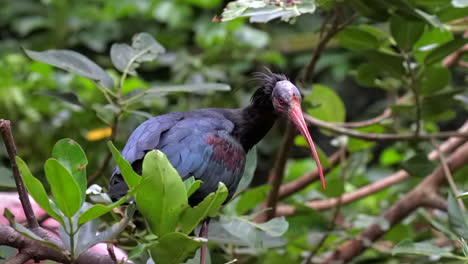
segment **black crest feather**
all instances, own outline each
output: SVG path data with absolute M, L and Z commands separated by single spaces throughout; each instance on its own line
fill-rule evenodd
M 278 74 L 271 72 L 267 67 L 265 72 L 257 72 L 253 74 L 253 82 L 255 82 L 257 89 L 250 99 L 253 104 L 264 105 L 271 104 L 271 97 L 273 89 L 277 82 L 281 81 L 288 80 L 286 76 L 282 74 Z

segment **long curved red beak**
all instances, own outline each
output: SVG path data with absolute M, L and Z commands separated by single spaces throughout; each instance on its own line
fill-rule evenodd
M 320 162 L 319 157 L 317 152 L 313 141 L 308 130 L 306 123 L 303 117 L 302 110 L 298 99 L 293 98 L 293 103 L 292 108 L 289 112 L 289 117 L 294 124 L 307 141 L 317 165 L 318 170 L 322 186 L 322 189 L 326 189 L 325 179 L 324 178 L 323 169 Z

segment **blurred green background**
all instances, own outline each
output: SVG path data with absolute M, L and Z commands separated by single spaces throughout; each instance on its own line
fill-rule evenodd
M 308 64 L 320 39 L 322 26 L 334 14 L 339 14 L 341 23 L 352 17 L 354 21 L 330 41 L 321 55 L 313 75 L 297 83 L 305 95 L 303 107 L 310 114 L 326 121 L 337 122 L 365 120 L 377 116 L 387 108 L 392 109 L 392 117 L 379 124 L 360 129 L 372 133 L 401 133 L 415 131 L 414 88 L 420 97 L 422 131 L 430 133 L 442 130 L 455 130 L 466 121 L 468 100 L 466 66 L 444 67 L 440 61 L 466 43 L 461 34 L 468 29 L 466 1 L 435 0 L 379 1 L 354 0 L 350 1 L 328 0 L 296 2 L 299 8 L 309 8 L 308 12 L 284 14 L 288 21 L 275 19 L 262 23 L 249 23 L 257 14 L 241 17 L 242 11 L 230 21 L 216 22 L 214 18 L 222 18 L 229 1 L 211 0 L 182 0 L 174 1 L 152 0 L 70 0 L 16 0 L 2 3 L 0 7 L 0 118 L 11 120 L 19 155 L 26 161 L 36 176 L 43 175 L 42 166 L 56 141 L 62 138 L 73 138 L 84 148 L 90 162 L 88 173 L 93 173 L 106 158 L 110 124 L 116 115 L 115 109 L 92 81 L 28 58 L 20 48 L 38 51 L 53 49 L 69 49 L 83 54 L 105 69 L 117 82 L 120 74 L 113 66 L 109 54 L 112 43 L 131 43 L 132 36 L 140 32 L 148 32 L 167 50 L 155 60 L 141 65 L 136 76 L 129 76 L 122 89 L 123 96 L 129 98 L 140 91 L 164 85 L 222 83 L 230 85 L 231 91 L 212 91 L 180 92 L 141 97 L 121 114 L 115 145 L 121 149 L 133 129 L 148 117 L 164 113 L 210 107 L 236 108 L 247 105 L 255 87 L 249 82 L 253 72 L 264 71 L 266 67 L 297 81 Z M 346 142 L 349 155 L 345 182 L 340 176 L 340 165 L 327 176 L 328 191 L 321 191 L 316 183 L 289 198 L 287 203 L 296 204 L 312 199 L 334 197 L 380 179 L 403 167 L 415 177 L 342 208 L 343 225 L 325 241 L 321 253 L 332 249 L 378 219 L 378 215 L 416 185 L 436 164 L 424 158 L 433 147 L 430 141 L 371 142 L 349 138 Z M 315 235 L 325 233 L 332 212 L 307 212 L 288 218 L 290 228 L 284 238 L 289 242 L 278 251 L 264 251 L 243 255 L 243 263 L 299 263 L 316 239 Z M 380 247 L 373 247 L 356 261 L 362 263 L 400 263 L 402 259 L 390 255 L 385 243 L 395 244 L 406 238 L 420 241 L 434 239 L 430 229 L 419 230 L 416 225 L 424 220 L 416 213 L 386 234 Z M 257 147 L 258 161 L 254 186 L 266 183 L 285 129 L 285 122 L 281 120 Z M 298 137 L 287 166 L 286 181 L 295 179 L 315 168 L 315 164 Z M 11 190 L 14 186 L 4 145 L 0 149 L 0 183 L 2 190 Z M 312 136 L 324 152 L 330 156 L 337 148 L 332 141 L 337 136 L 311 127 Z M 237 1 L 241 3 L 267 3 L 271 14 L 281 9 L 276 2 L 297 6 L 292 1 Z M 460 190 L 468 190 L 467 167 L 454 175 Z M 96 182 L 106 187 L 111 169 L 110 165 Z M 220 249 L 218 258 L 232 259 L 237 253 Z M 414 260 L 424 264 L 429 258 L 421 257 Z M 238 10 L 232 4 L 227 10 Z M 467 62 L 466 54 L 459 60 Z M 449 191 L 444 186 L 443 197 Z M 438 219 L 445 223 L 446 215 Z

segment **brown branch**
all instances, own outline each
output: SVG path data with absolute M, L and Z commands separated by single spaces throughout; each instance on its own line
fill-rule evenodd
M 439 165 L 436 169 L 412 190 L 385 212 L 382 216 L 389 224 L 390 228 L 397 224 L 405 218 L 417 208 L 424 205 L 424 200 L 431 199 L 436 199 L 437 191 L 439 187 L 446 177 L 442 165 Z M 383 230 L 378 223 L 372 225 L 359 234 L 355 239 L 348 241 L 336 249 L 323 263 L 348 262 L 356 256 L 360 254 L 369 247 L 372 243 L 390 229 Z M 452 172 L 461 168 L 468 163 L 468 143 L 465 143 L 450 156 L 447 161 L 448 166 Z
M 398 134 L 391 134 L 385 133 L 379 134 L 362 132 L 342 127 L 337 126 L 332 123 L 326 122 L 319 119 L 313 117 L 307 114 L 304 114 L 304 119 L 309 123 L 324 129 L 329 130 L 338 134 L 345 135 L 356 138 L 373 141 L 384 141 L 407 140 L 426 140 L 434 138 L 438 138 L 459 137 L 468 138 L 468 133 L 462 133 L 455 131 L 448 131 L 430 134 L 417 134 L 412 133 Z
M 29 199 L 28 193 L 21 178 L 21 177 L 16 161 L 17 152 L 14 140 L 11 129 L 11 125 L 9 120 L 0 119 L 0 132 L 2 136 L 6 149 L 8 153 L 10 162 L 18 193 L 22 206 L 24 213 L 27 219 L 28 227 L 33 228 L 40 227 L 36 218 Z
M 28 260 L 32 258 L 27 254 L 23 253 L 20 253 L 16 255 L 7 260 L 4 264 L 22 264 L 28 261 Z
M 345 205 L 380 191 L 409 177 L 409 174 L 405 171 L 401 170 L 389 176 L 388 176 L 381 180 L 368 185 L 362 187 L 352 192 L 341 195 L 341 204 Z M 305 205 L 313 209 L 320 211 L 329 209 L 335 207 L 339 202 L 340 198 L 338 197 L 328 199 L 324 200 L 311 201 L 306 203 Z M 294 206 L 284 205 L 280 205 L 277 209 L 277 216 L 288 216 L 296 214 L 296 209 Z
M 319 179 L 319 175 L 318 170 L 314 170 L 304 175 L 297 179 L 287 183 L 281 185 L 279 192 L 279 200 L 284 199 L 293 194 L 307 187 L 310 183 L 314 182 Z M 324 174 L 328 173 L 332 169 L 339 164 L 340 158 L 341 153 L 347 151 L 345 149 L 341 149 L 336 152 L 332 154 L 328 160 L 329 166 L 324 168 Z
M 448 67 L 450 67 L 456 65 L 460 60 L 462 56 L 466 53 L 468 53 L 468 43 L 461 48 L 453 53 L 446 57 L 445 58 L 442 63 L 443 63 L 443 66 Z
M 439 210 L 443 211 L 447 211 L 447 202 L 443 197 L 436 193 L 432 193 L 430 197 L 428 199 L 424 199 L 421 204 L 421 206 L 438 209 Z
M 110 257 L 113 261 L 116 264 L 118 263 L 115 253 L 114 249 L 113 244 L 109 243 L 107 243 L 107 251 Z
M 446 154 L 441 153 L 439 145 L 438 145 L 434 139 L 433 138 L 432 143 L 436 150 L 438 154 L 440 162 L 444 170 L 444 174 L 449 185 L 452 191 L 454 196 L 457 197 L 460 193 L 453 179 L 453 177 L 448 166 L 445 156 L 444 155 Z M 466 208 L 463 201 L 461 199 L 457 199 L 461 209 L 462 208 L 466 212 Z
M 451 152 L 465 142 L 466 140 L 465 138 L 457 137 L 452 137 L 442 143 L 439 147 L 441 152 L 444 153 L 449 153 Z M 438 159 L 439 154 L 437 149 L 436 149 L 432 151 L 428 154 L 430 160 L 434 160 Z M 467 133 L 468 131 L 468 121 L 466 121 L 457 131 L 461 133 Z
M 392 111 L 390 108 L 386 108 L 383 113 L 378 116 L 375 117 L 367 120 L 362 121 L 350 122 L 341 123 L 335 122 L 331 122 L 331 124 L 347 128 L 359 128 L 368 126 L 379 123 L 384 120 L 388 118 L 392 115 Z
M 23 260 L 27 257 L 36 261 L 45 260 L 50 260 L 62 263 L 70 263 L 70 261 L 64 253 L 56 249 L 26 237 L 19 233 L 11 227 L 0 223 L 0 245 L 6 245 L 20 250 L 17 256 L 22 255 L 17 259 Z M 80 257 L 73 264 L 86 264 L 90 263 L 101 264 L 114 264 L 113 260 L 109 256 L 96 253 L 89 250 L 80 255 Z M 59 240 L 40 227 L 33 230 L 36 234 L 40 234 L 41 237 L 48 236 L 52 242 L 62 244 Z M 13 263 L 21 263 L 19 262 L 10 262 Z M 13 261 L 13 258 L 8 261 Z M 47 235 L 43 234 L 47 232 Z
M 293 129 L 292 123 L 288 122 L 285 135 L 279 152 L 275 164 L 275 172 L 271 182 L 272 187 L 269 193 L 266 204 L 266 208 L 271 208 L 270 210 L 266 211 L 264 220 L 267 221 L 275 216 L 276 212 L 276 206 L 278 201 L 279 195 L 279 189 L 284 177 L 285 167 L 289 152 L 292 147 L 295 134 Z

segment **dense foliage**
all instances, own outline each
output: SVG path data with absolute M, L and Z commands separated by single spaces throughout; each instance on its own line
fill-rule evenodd
M 50 0 L 45 1 L 17 0 L 0 6 L 0 119 L 11 120 L 19 157 L 17 161 L 25 184 L 32 197 L 49 215 L 60 223 L 59 235 L 72 260 L 98 242 L 111 241 L 128 252 L 128 257 L 138 263 L 147 263 L 150 254 L 157 263 L 178 263 L 196 255 L 189 263 L 198 263 L 198 247 L 204 243 L 193 231 L 205 216 L 212 216 L 209 241 L 210 263 L 225 263 L 236 259 L 240 263 L 323 263 L 334 252 L 352 254 L 351 263 L 392 263 L 411 262 L 461 263 L 468 260 L 468 217 L 464 204 L 468 187 L 466 151 L 466 126 L 455 147 L 444 149 L 447 137 L 440 131 L 457 131 L 467 120 L 468 91 L 467 86 L 468 1 L 464 0 L 332 0 L 300 1 L 240 0 L 231 2 L 182 0 L 178 1 L 148 0 L 80 1 Z M 264 67 L 286 74 L 304 92 L 303 109 L 313 118 L 307 119 L 327 171 L 326 179 L 328 188 L 324 191 L 314 179 L 286 194 L 282 187 L 296 186 L 315 172 L 315 163 L 309 155 L 302 137 L 295 137 L 286 165 L 276 218 L 265 219 L 265 203 L 276 189 L 271 183 L 281 167 L 280 151 L 287 151 L 286 122 L 280 122 L 248 157 L 246 172 L 233 200 L 221 207 L 228 192 L 223 184 L 199 206 L 191 208 L 186 200 L 201 183 L 192 179 L 182 181 L 161 152 L 150 152 L 145 158 L 142 177 L 136 175 L 119 153 L 131 131 L 148 117 L 164 113 L 210 107 L 234 108 L 247 105 L 254 88 L 248 81 L 254 71 L 265 71 Z M 112 204 L 98 187 L 106 189 L 113 164 L 119 166 L 131 190 L 129 195 Z M 6 149 L 0 146 L 0 188 L 4 191 L 16 190 Z M 348 252 L 345 243 L 365 238 L 363 251 Z M 35 236 L 20 224 L 11 223 L 22 235 Z M 8 258 L 13 252 L 0 245 L 0 258 Z M 138 210 L 124 202 L 134 196 Z M 407 213 L 400 204 L 414 205 Z M 445 185 L 445 176 L 453 182 Z M 5 214 L 14 222 L 7 210 Z

